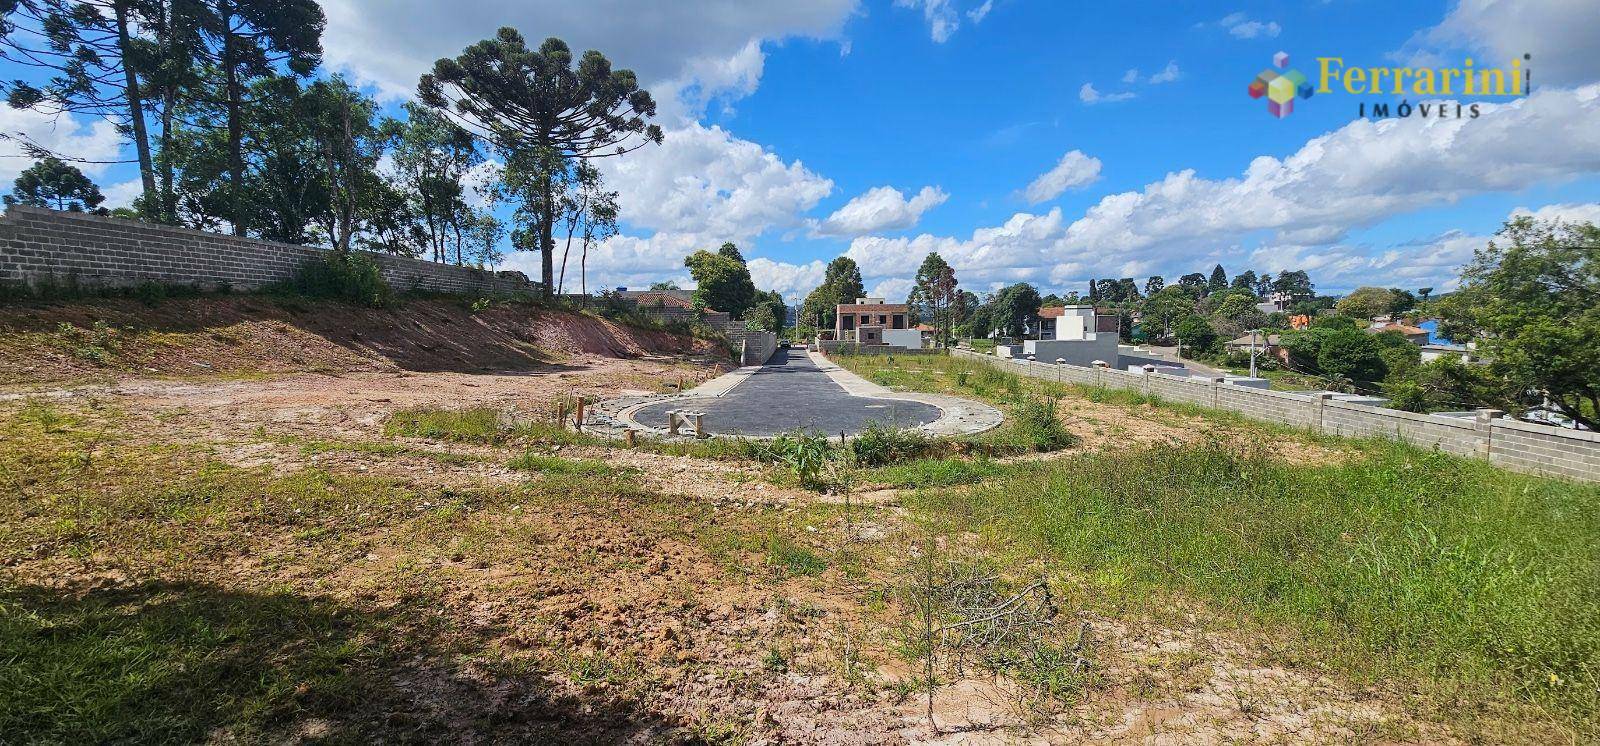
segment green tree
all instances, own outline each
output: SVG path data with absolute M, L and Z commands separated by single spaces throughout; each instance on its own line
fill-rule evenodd
M 1386 373 L 1386 379 L 1391 380 L 1401 379 L 1410 375 L 1420 363 L 1420 348 L 1402 339 L 1405 343 L 1403 347 L 1399 346 L 1380 345 L 1379 356 L 1383 362 Z
M 725 312 L 740 319 L 755 302 L 757 293 L 750 276 L 749 270 L 742 264 L 723 255 L 702 250 L 685 257 L 685 264 L 697 285 L 693 298 L 697 308 Z
M 1363 286 L 1346 295 L 1335 304 L 1335 308 L 1339 313 L 1366 322 L 1377 316 L 1389 314 L 1395 305 L 1396 299 L 1393 291 L 1379 287 Z
M 1352 381 L 1367 382 L 1381 381 L 1388 372 L 1380 355 L 1380 347 L 1371 335 L 1359 331 L 1339 330 L 1327 332 L 1317 353 L 1317 369 L 1323 375 L 1348 379 Z
M 1158 339 L 1166 339 L 1171 337 L 1176 326 L 1183 319 L 1195 313 L 1195 299 L 1178 286 L 1164 288 L 1150 296 L 1144 303 L 1142 328 L 1148 336 Z
M 1153 275 L 1147 279 L 1144 288 L 1144 294 L 1147 296 L 1153 296 L 1162 291 L 1165 287 L 1165 283 L 1164 278 L 1158 275 Z
M 1314 296 L 1314 287 L 1307 273 L 1301 270 L 1282 272 L 1276 279 L 1271 281 L 1271 291 L 1280 293 L 1290 299 L 1299 299 L 1310 298 Z
M 1349 316 L 1340 315 L 1320 314 L 1311 319 L 1310 328 L 1317 329 L 1361 331 L 1367 325 Z
M 1138 285 L 1133 278 L 1123 278 L 1117 281 L 1119 290 L 1120 301 L 1127 304 L 1136 304 L 1142 300 Z
M 1227 319 L 1234 320 L 1241 318 L 1256 311 L 1256 298 L 1250 294 L 1234 291 L 1227 294 L 1217 306 L 1216 311 L 1217 315 Z
M 96 185 L 76 167 L 53 157 L 46 157 L 20 173 L 14 181 L 12 193 L 3 197 L 5 204 L 21 204 L 75 212 L 97 211 L 105 198 Z
M 382 188 L 376 165 L 387 148 L 375 119 L 377 107 L 374 101 L 349 84 L 342 76 L 334 75 L 309 86 L 305 93 L 305 109 L 310 132 L 316 151 L 313 173 L 324 182 L 329 199 L 328 209 L 320 218 L 321 228 L 335 250 L 349 250 L 356 233 L 364 231 L 369 221 L 375 217 L 373 195 Z M 479 221 L 474 224 L 481 228 L 485 226 Z
M 406 197 L 419 221 L 417 232 L 426 245 L 433 261 L 447 262 L 449 240 L 457 228 L 469 221 L 471 211 L 466 199 L 464 183 L 467 173 L 485 161 L 470 133 L 423 106 L 407 102 L 404 120 L 390 119 L 383 122 L 382 131 L 392 149 L 392 180 Z M 533 188 L 528 183 L 539 179 L 538 172 L 531 174 L 522 160 L 511 156 L 493 184 L 493 198 L 498 201 L 514 200 Z M 526 217 L 513 213 L 513 221 L 525 225 Z
M 245 140 L 252 118 L 252 102 L 246 95 L 255 81 L 278 75 L 281 66 L 295 76 L 309 76 L 321 61 L 320 36 L 326 21 L 316 0 L 190 0 L 183 7 L 193 16 L 198 42 L 191 48 L 199 63 L 222 74 L 220 97 L 226 129 L 227 217 L 236 236 L 245 234 L 251 209 L 247 198 Z
M 1235 276 L 1231 282 L 1230 287 L 1247 291 L 1252 294 L 1256 294 L 1256 289 L 1259 278 L 1253 270 L 1247 270 Z
M 1547 397 L 1553 406 L 1583 426 L 1600 430 L 1600 292 L 1600 229 L 1592 224 L 1546 223 L 1523 217 L 1509 221 L 1463 270 L 1463 286 L 1445 306 L 1455 339 L 1458 331 L 1475 334 L 1481 351 L 1493 361 L 1492 370 L 1525 390 Z
M 743 265 L 747 263 L 745 259 L 735 243 L 731 242 L 724 242 L 718 250 L 719 254 Z
M 1221 264 L 1217 264 L 1210 274 L 1207 283 L 1207 293 L 1212 294 L 1219 293 L 1225 290 L 1229 287 L 1227 277 L 1224 269 Z
M 1177 287 L 1186 291 L 1192 296 L 1196 298 L 1204 297 L 1206 295 L 1208 284 L 1206 276 L 1197 272 L 1180 276 Z
M 1383 391 L 1392 399 L 1391 406 L 1408 411 L 1432 411 L 1492 408 L 1513 411 L 1522 408 L 1523 389 L 1494 373 L 1490 366 L 1463 363 L 1454 358 L 1444 357 L 1416 366 L 1401 376 L 1393 375 Z
M 1097 292 L 1096 296 L 1099 302 L 1109 304 L 1116 304 L 1124 301 L 1123 286 L 1115 279 L 1101 279 L 1097 281 Z
M 835 327 L 836 306 L 843 303 L 851 303 L 866 294 L 858 265 L 848 257 L 840 256 L 831 261 L 825 269 L 823 282 L 803 299 L 802 316 L 820 328 L 829 329 Z
M 926 319 L 934 329 L 935 344 L 939 346 L 949 346 L 955 322 L 951 310 L 958 301 L 960 295 L 954 270 L 937 252 L 930 252 L 919 267 L 915 277 L 915 283 L 907 300 L 910 306 L 919 310 L 919 316 Z
M 832 286 L 836 290 L 836 294 L 842 303 L 850 303 L 866 294 L 860 269 L 854 259 L 842 256 L 831 261 L 825 269 L 824 284 Z
M 83 114 L 107 119 L 133 141 L 145 201 L 154 205 L 156 194 L 155 174 L 146 117 L 147 105 L 139 79 L 141 70 L 152 66 L 152 44 L 142 35 L 159 28 L 149 14 L 159 6 L 147 0 L 14 0 L 0 4 L 0 58 L 47 71 L 53 76 L 39 86 L 19 79 L 0 85 L 11 107 L 37 110 L 52 116 L 65 113 Z M 29 141 L 28 148 L 44 155 L 45 151 Z M 18 33 L 19 26 L 26 26 L 30 31 Z
M 1007 336 L 1014 338 L 1023 338 L 1026 329 L 1037 321 L 1041 300 L 1036 288 L 1026 283 L 1018 283 L 999 290 L 992 302 L 993 311 L 990 321 Z
M 613 70 L 610 61 L 598 51 L 589 50 L 575 63 L 569 45 L 557 38 L 546 39 L 536 51 L 528 48 L 520 32 L 508 27 L 500 29 L 495 38 L 478 42 L 453 59 L 441 59 L 418 83 L 419 100 L 506 152 L 524 152 L 529 163 L 538 165 L 544 176 L 535 192 L 540 205 L 531 214 L 538 216 L 532 243 L 541 256 L 541 276 L 546 295 L 554 291 L 553 255 L 558 173 L 569 159 L 588 159 L 619 155 L 664 139 L 660 127 L 647 121 L 656 114 L 656 103 L 631 70 Z
M 1187 347 L 1189 351 L 1189 356 L 1213 352 L 1218 341 L 1218 335 L 1209 322 L 1203 317 L 1197 314 L 1191 314 L 1177 323 L 1175 333 L 1182 347 Z
M 1396 288 L 1389 288 L 1392 295 L 1392 302 L 1388 312 L 1397 315 L 1411 311 L 1416 308 L 1417 298 L 1413 293 L 1407 290 Z
M 788 307 L 781 294 L 775 291 L 758 291 L 754 304 L 744 317 L 748 328 L 757 331 L 768 331 L 782 335 Z

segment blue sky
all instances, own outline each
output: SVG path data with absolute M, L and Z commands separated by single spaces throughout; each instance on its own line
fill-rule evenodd
M 870 288 L 898 298 L 927 250 L 938 250 L 956 266 L 963 286 L 980 292 L 1023 279 L 1048 290 L 1079 289 L 1089 277 L 1175 276 L 1221 263 L 1231 272 L 1304 268 L 1329 292 L 1365 284 L 1449 288 L 1458 268 L 1514 210 L 1567 219 L 1600 220 L 1600 7 L 1591 0 L 1481 0 L 1462 2 L 1063 3 L 1032 0 L 823 0 L 803 3 L 465 0 L 445 5 L 421 0 L 326 0 L 325 68 L 351 76 L 396 108 L 432 61 L 510 24 L 534 39 L 555 34 L 637 70 L 661 102 L 666 144 L 604 163 L 604 173 L 622 194 L 624 230 L 592 258 L 593 285 L 641 285 L 658 278 L 686 281 L 682 256 L 733 239 L 745 249 L 758 283 L 798 298 L 818 281 L 825 261 L 844 253 L 860 262 Z M 1525 99 L 1484 99 L 1479 119 L 1358 119 L 1358 102 L 1399 104 L 1401 97 L 1334 93 L 1301 100 L 1288 118 L 1276 119 L 1245 88 L 1279 50 L 1314 79 L 1319 56 L 1341 56 L 1351 65 L 1459 66 L 1466 55 L 1495 66 L 1531 53 L 1536 94 Z M 0 126 L 97 157 L 117 150 L 115 134 L 90 122 L 51 122 L 9 111 Z M 134 193 L 130 169 L 117 165 L 93 174 L 118 201 Z M 512 255 L 507 267 L 537 267 L 529 256 Z M 5 158 L 0 174 L 6 181 L 22 165 Z

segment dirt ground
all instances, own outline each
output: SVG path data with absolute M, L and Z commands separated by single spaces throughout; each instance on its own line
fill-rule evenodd
M 906 545 L 904 514 L 892 504 L 867 508 L 847 526 L 812 493 L 771 484 L 755 466 L 587 446 L 567 446 L 550 452 L 632 469 L 635 486 L 669 501 L 666 511 L 701 514 L 681 526 L 624 498 L 574 507 L 516 510 L 486 517 L 538 542 L 504 549 L 503 559 L 487 563 L 413 547 L 403 532 L 376 532 L 364 540 L 364 555 L 311 563 L 268 541 L 215 568 L 224 583 L 249 587 L 288 582 L 363 604 L 382 604 L 401 568 L 424 562 L 440 588 L 438 613 L 481 632 L 467 643 L 511 657 L 633 661 L 638 669 L 588 682 L 557 675 L 558 689 L 531 703 L 490 667 L 473 664 L 446 676 L 424 664 L 406 673 L 419 701 L 439 710 L 419 717 L 431 723 L 455 708 L 479 718 L 498 708 L 549 707 L 547 728 L 578 740 L 642 740 L 717 732 L 746 742 L 893 743 L 1349 741 L 1406 730 L 1407 717 L 1372 693 L 1316 674 L 1269 665 L 1267 651 L 1227 636 L 1125 620 L 1083 616 L 1093 630 L 1098 683 L 1073 707 L 1045 714 L 1019 709 L 1003 681 L 961 680 L 939 689 L 934 708 L 941 733 L 928 729 L 920 696 L 905 693 L 910 679 L 866 590 L 894 582 L 881 568 L 853 578 L 833 568 L 816 577 L 776 578 L 766 571 L 758 543 L 721 556 L 683 528 L 718 526 L 755 537 L 776 527 L 797 527 L 807 546 L 824 557 L 842 550 L 890 562 Z M 126 415 L 123 427 L 152 439 L 212 452 L 225 463 L 289 473 L 309 467 L 443 486 L 515 484 L 531 477 L 504 465 L 517 451 L 493 446 L 412 442 L 421 448 L 470 458 L 448 463 L 428 455 L 332 451 L 308 454 L 288 437 L 381 442 L 383 421 L 393 411 L 416 406 L 489 406 L 533 413 L 561 394 L 620 395 L 697 372 L 691 362 L 665 358 L 573 358 L 548 370 L 508 374 L 429 372 L 299 374 L 252 381 L 184 382 L 135 380 L 58 399 L 66 407 L 113 407 Z M 614 714 L 585 720 L 552 702 L 586 702 L 582 711 Z M 93 570 L 48 563 L 58 579 Z M 1129 431 L 1165 435 L 1167 427 L 1134 422 Z M 782 667 L 768 660 L 778 646 L 788 651 Z M 337 724 L 301 723 L 306 734 Z
M 913 542 L 913 526 L 891 495 L 845 513 L 835 501 L 786 485 L 760 466 L 594 446 L 542 446 L 541 454 L 603 461 L 623 476 L 560 500 L 516 498 L 515 487 L 556 477 L 509 468 L 522 447 L 387 438 L 382 425 L 393 412 L 414 407 L 486 407 L 541 418 L 560 396 L 623 396 L 708 379 L 728 367 L 686 341 L 603 334 L 580 343 L 587 320 L 554 339 L 575 351 L 556 358 L 534 345 L 517 370 L 427 370 L 436 357 L 395 359 L 366 347 L 300 340 L 337 371 L 263 373 L 260 362 L 192 351 L 221 369 L 252 370 L 260 375 L 161 378 L 130 366 L 107 377 L 86 364 L 29 380 L 55 355 L 15 332 L 0 339 L 33 355 L 4 369 L 18 385 L 0 398 L 0 412 L 42 401 L 93 420 L 114 421 L 122 440 L 169 446 L 239 467 L 290 475 L 307 469 L 386 478 L 438 491 L 501 486 L 514 496 L 476 508 L 468 532 L 439 536 L 426 530 L 435 505 L 418 504 L 416 518 L 385 523 L 324 546 L 290 534 L 240 535 L 237 546 L 182 572 L 232 589 L 288 588 L 377 615 L 426 590 L 425 621 L 443 626 L 430 647 L 385 674 L 404 694 L 377 704 L 386 731 L 409 740 L 617 742 L 716 741 L 755 743 L 1161 743 L 1449 741 L 1447 734 L 1412 719 L 1389 693 L 1278 663 L 1270 641 L 1237 637 L 1196 608 L 1183 626 L 1069 611 L 1062 630 L 1088 629 L 1094 678 L 1074 700 L 1046 707 L 1019 699 L 1014 682 L 972 678 L 946 683 L 934 695 L 936 730 L 929 728 L 915 673 L 895 651 L 901 617 L 884 595 Z M 133 557 L 52 557 L 16 560 L 0 570 L 15 579 L 79 594 L 174 572 Z M 1193 436 L 1192 429 L 1162 413 L 1138 414 L 1084 400 L 1072 402 L 1063 415 L 1089 448 Z M 304 330 L 287 320 L 229 320 L 250 351 L 299 338 Z M 772 537 L 782 537 L 827 563 L 821 571 L 790 572 L 773 560 Z M 310 742 L 340 730 L 338 718 L 321 715 L 299 719 L 278 736 L 283 743 Z M 265 357 L 295 366 L 281 349 Z M 157 354 L 148 367 L 177 365 Z

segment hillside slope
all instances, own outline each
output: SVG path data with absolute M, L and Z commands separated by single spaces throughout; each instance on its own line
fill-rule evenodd
M 242 375 L 293 372 L 532 370 L 582 355 L 629 359 L 652 354 L 726 356 L 715 343 L 670 333 L 640 329 L 582 314 L 538 309 L 523 305 L 498 305 L 475 313 L 458 300 L 411 300 L 396 308 L 379 310 L 337 303 L 258 296 L 224 296 L 167 300 L 151 306 L 129 299 L 94 300 L 67 304 L 0 306 L 0 385 L 53 383 L 137 376 Z

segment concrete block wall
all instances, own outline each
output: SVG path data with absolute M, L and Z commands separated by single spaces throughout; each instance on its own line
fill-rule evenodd
M 1318 422 L 1315 402 L 1305 397 L 1287 393 L 1230 385 L 1217 386 L 1217 408 L 1235 412 L 1251 419 L 1304 428 L 1315 428 Z
M 1184 379 L 1164 374 L 1149 374 L 1009 359 L 954 348 L 949 354 L 1043 380 L 1141 391 L 1171 401 L 1180 401 L 1236 412 L 1252 419 L 1350 437 L 1385 437 L 1462 456 L 1481 458 L 1507 470 L 1600 483 L 1600 433 L 1568 430 L 1503 419 L 1496 410 L 1480 410 L 1476 418 L 1421 414 L 1333 400 L 1327 395 L 1265 390 L 1228 384 L 1218 379 Z
M 49 277 L 61 282 L 70 277 L 85 286 L 129 286 L 149 282 L 185 285 L 196 284 L 209 288 L 226 285 L 236 289 L 254 289 L 291 278 L 299 267 L 325 254 L 327 249 L 243 238 L 117 218 L 12 205 L 0 219 L 0 281 L 30 283 Z M 515 272 L 495 272 L 369 252 L 387 282 L 395 289 L 459 293 L 502 292 L 536 292 L 540 285 Z
M 765 364 L 773 355 L 777 348 L 777 336 L 771 332 L 755 332 L 745 331 L 739 343 L 741 351 L 741 365 L 745 366 Z
M 1511 470 L 1588 481 L 1600 481 L 1600 433 L 1573 431 L 1546 427 L 1517 421 L 1496 419 L 1489 422 L 1488 458 L 1491 463 Z M 1552 437 L 1551 430 L 1556 430 L 1560 437 Z
M 1421 414 L 1325 399 L 1321 417 L 1321 430 L 1329 434 L 1352 437 L 1383 437 L 1404 441 L 1423 448 L 1437 447 L 1444 452 L 1465 456 L 1478 456 L 1478 436 L 1476 422 L 1472 419 Z

